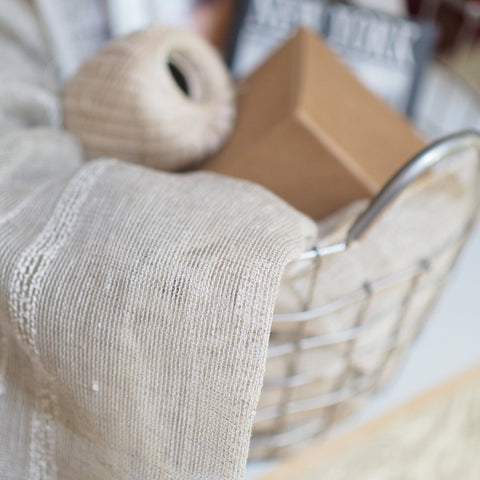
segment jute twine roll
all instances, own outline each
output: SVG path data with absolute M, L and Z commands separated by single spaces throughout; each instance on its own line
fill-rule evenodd
M 184 30 L 160 27 L 152 27 L 146 30 L 112 41 L 86 62 L 67 84 L 64 93 L 64 115 L 66 127 L 82 140 L 89 158 L 114 157 L 143 164 L 165 170 L 181 170 L 193 166 L 219 149 L 232 129 L 235 116 L 234 92 L 233 85 L 225 66 L 217 52 L 203 39 L 191 32 Z

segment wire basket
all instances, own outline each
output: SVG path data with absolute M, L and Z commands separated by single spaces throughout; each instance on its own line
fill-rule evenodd
M 306 252 L 288 266 L 284 275 L 273 323 L 264 386 L 255 420 L 251 445 L 251 459 L 279 455 L 318 435 L 324 434 L 341 419 L 355 412 L 391 377 L 405 352 L 419 333 L 473 226 L 480 192 L 478 160 L 480 151 L 480 135 L 472 131 L 453 135 L 434 143 L 410 161 L 384 188 L 380 193 L 356 219 L 342 239 Z M 457 172 L 464 181 L 454 203 L 447 205 L 458 186 L 454 186 Z M 437 207 L 443 211 L 435 219 L 430 215 Z M 409 227 L 402 229 L 401 223 L 408 225 L 408 217 L 412 217 Z M 428 216 L 423 230 L 417 225 L 425 220 Z M 376 250 L 381 250 L 378 260 L 374 258 Z M 443 224 L 446 217 L 450 220 L 448 225 Z M 395 227 L 397 217 L 402 221 Z
M 254 423 L 250 452 L 251 460 L 283 455 L 300 447 L 313 438 L 324 435 L 342 419 L 356 412 L 392 377 L 406 352 L 421 330 L 474 224 L 480 195 L 479 173 L 480 135 L 472 130 L 449 134 L 462 129 L 480 128 L 480 105 L 476 94 L 437 61 L 427 72 L 415 117 L 416 126 L 430 138 L 441 138 L 422 151 L 397 173 L 369 205 L 356 204 L 334 218 L 323 232 L 324 241 L 288 266 L 283 277 L 273 322 L 263 390 Z M 472 9 L 465 9 L 466 20 L 458 32 L 458 40 L 464 42 L 469 31 L 476 31 L 480 17 L 471 18 Z M 422 6 L 424 16 L 432 18 L 438 13 L 440 2 L 425 2 Z M 473 43 L 475 34 L 468 39 Z

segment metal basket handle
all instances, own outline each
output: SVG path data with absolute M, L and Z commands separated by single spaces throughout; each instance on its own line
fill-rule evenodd
M 480 153 L 480 132 L 473 130 L 466 130 L 445 137 L 431 144 L 421 151 L 405 164 L 386 184 L 370 203 L 364 212 L 360 214 L 349 230 L 344 241 L 320 249 L 316 248 L 304 252 L 298 260 L 304 260 L 343 251 L 353 242 L 362 238 L 382 214 L 405 189 L 423 174 L 452 155 L 468 148 L 474 147 Z

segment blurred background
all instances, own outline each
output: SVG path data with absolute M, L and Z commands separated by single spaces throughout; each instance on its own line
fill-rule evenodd
M 239 78 L 247 75 L 265 59 L 301 25 L 309 27 L 324 37 L 330 45 L 371 89 L 400 111 L 408 115 L 428 137 L 435 138 L 455 130 L 479 125 L 479 56 L 476 52 L 480 23 L 480 2 L 471 0 L 359 0 L 347 2 L 330 2 L 319 0 L 179 0 L 173 3 L 162 0 L 86 0 L 82 2 L 63 2 L 56 0 L 35 0 L 47 18 L 57 15 L 71 19 L 71 24 L 62 32 L 50 32 L 62 38 L 62 51 L 59 55 L 64 61 L 66 71 L 72 71 L 89 55 L 110 37 L 125 34 L 154 23 L 181 26 L 193 29 L 211 41 L 224 55 L 234 75 Z

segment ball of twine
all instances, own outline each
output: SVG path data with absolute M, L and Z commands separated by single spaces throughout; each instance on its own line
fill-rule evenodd
M 193 166 L 217 151 L 222 145 L 233 128 L 235 116 L 235 100 L 233 84 L 222 60 L 216 51 L 202 38 L 191 32 L 179 29 L 159 27 L 153 27 L 112 41 L 86 62 L 67 84 L 64 93 L 64 116 L 66 128 L 82 139 L 88 158 L 114 157 L 165 170 L 182 170 Z

